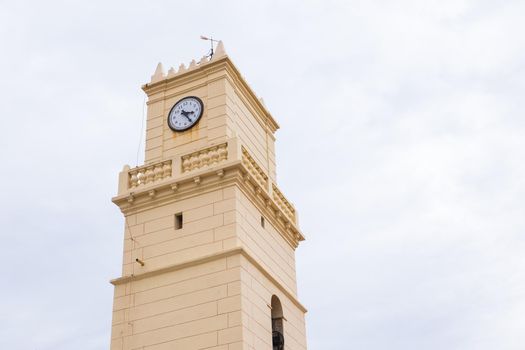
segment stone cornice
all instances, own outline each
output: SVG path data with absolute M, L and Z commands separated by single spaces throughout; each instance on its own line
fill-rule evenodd
M 235 247 L 235 248 L 209 255 L 202 256 L 194 259 L 190 259 L 181 263 L 171 265 L 154 270 L 139 274 L 124 276 L 111 280 L 110 283 L 114 285 L 119 285 L 159 275 L 165 273 L 179 270 L 219 259 L 228 257 L 240 254 L 244 257 L 254 266 L 267 278 L 303 312 L 306 313 L 307 309 L 300 303 L 295 294 L 289 291 L 287 287 L 286 287 L 273 277 L 254 257 L 241 247 Z
M 233 184 L 246 194 L 293 249 L 297 247 L 299 242 L 305 239 L 296 224 L 279 206 L 272 197 L 267 188 L 263 187 L 252 175 L 247 167 L 239 160 L 222 162 L 218 165 L 200 170 L 193 171 L 186 175 L 165 179 L 132 189 L 120 194 L 112 199 L 125 215 L 133 214 L 161 205 L 174 202 L 191 196 L 197 193 L 209 192 L 228 185 Z

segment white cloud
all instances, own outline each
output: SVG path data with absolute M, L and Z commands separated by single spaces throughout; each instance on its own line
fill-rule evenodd
M 524 320 L 524 268 L 525 124 L 523 120 L 524 53 L 522 3 L 515 1 L 415 1 L 201 2 L 181 4 L 164 1 L 152 3 L 126 2 L 59 2 L 1 3 L 0 34 L 4 49 L 0 59 L 2 86 L 0 157 L 4 176 L 0 183 L 1 237 L 7 250 L 0 258 L 8 287 L 1 290 L 0 344 L 2 348 L 106 349 L 109 341 L 112 294 L 108 279 L 119 275 L 122 232 L 121 214 L 108 200 L 115 192 L 118 172 L 124 163 L 134 164 L 141 123 L 143 96 L 139 86 L 148 79 L 158 60 L 174 66 L 205 54 L 208 46 L 197 37 L 205 33 L 223 39 L 236 64 L 269 106 L 282 128 L 278 133 L 278 175 L 281 187 L 297 207 L 307 240 L 298 250 L 299 294 L 308 308 L 308 338 L 311 349 L 522 349 L 525 339 L 521 330 Z

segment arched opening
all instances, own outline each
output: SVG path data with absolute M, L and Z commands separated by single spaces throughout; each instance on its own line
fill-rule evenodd
M 272 338 L 273 350 L 284 350 L 284 335 L 283 312 L 281 302 L 277 296 L 273 295 L 271 299 Z

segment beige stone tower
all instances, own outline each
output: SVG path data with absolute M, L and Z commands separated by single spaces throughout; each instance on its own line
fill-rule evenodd
M 220 42 L 212 59 L 204 58 L 164 74 L 160 63 L 150 82 L 142 87 L 148 97 L 145 165 L 131 169 L 126 165 L 120 174 L 118 195 L 112 199 L 125 215 L 125 232 L 122 277 L 110 281 L 115 285 L 111 345 L 112 350 L 214 349 L 219 350 L 256 349 L 306 349 L 306 340 L 304 315 L 306 311 L 297 298 L 295 250 L 304 237 L 299 230 L 296 211 L 277 186 L 274 147 L 275 135 L 278 125 L 260 100 L 256 96 L 224 51 Z M 185 131 L 175 131 L 167 124 L 173 107 L 182 123 L 196 122 Z M 197 103 L 191 102 L 187 110 L 184 101 L 190 96 L 201 103 L 201 113 Z

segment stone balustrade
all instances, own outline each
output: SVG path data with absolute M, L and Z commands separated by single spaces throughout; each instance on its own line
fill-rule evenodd
M 234 146 L 234 150 L 230 150 L 232 154 L 228 154 L 228 142 L 217 145 L 189 153 L 180 157 L 180 173 L 175 170 L 179 169 L 178 159 L 169 159 L 156 163 L 130 169 L 127 165 L 122 173 L 122 183 L 124 187 L 119 187 L 122 194 L 127 190 L 134 190 L 144 186 L 162 181 L 168 179 L 174 179 L 183 174 L 189 172 L 207 167 L 211 167 L 228 159 L 229 156 L 237 158 L 239 154 L 235 151 L 235 143 L 229 146 Z M 294 207 L 286 198 L 274 183 L 269 178 L 264 171 L 252 157 L 245 148 L 239 145 L 241 162 L 251 181 L 262 190 L 273 200 L 274 204 L 281 212 L 285 216 L 293 223 L 297 224 L 296 212 Z M 172 169 L 174 165 L 177 169 Z
M 128 171 L 128 176 L 129 188 L 134 188 L 152 183 L 172 177 L 172 160 L 167 160 L 158 163 L 134 168 Z
M 273 199 L 274 201 L 277 205 L 284 213 L 286 215 L 296 224 L 296 220 L 295 209 L 292 204 L 288 201 L 277 187 L 276 185 L 272 183 L 272 189 Z
M 181 157 L 181 161 L 182 173 L 188 172 L 209 166 L 212 166 L 227 159 L 228 155 L 227 142 L 219 145 L 211 147 L 188 154 Z
M 264 171 L 262 170 L 253 158 L 252 158 L 244 147 L 242 147 L 242 162 L 250 174 L 258 183 L 260 185 L 268 191 L 268 178 Z

